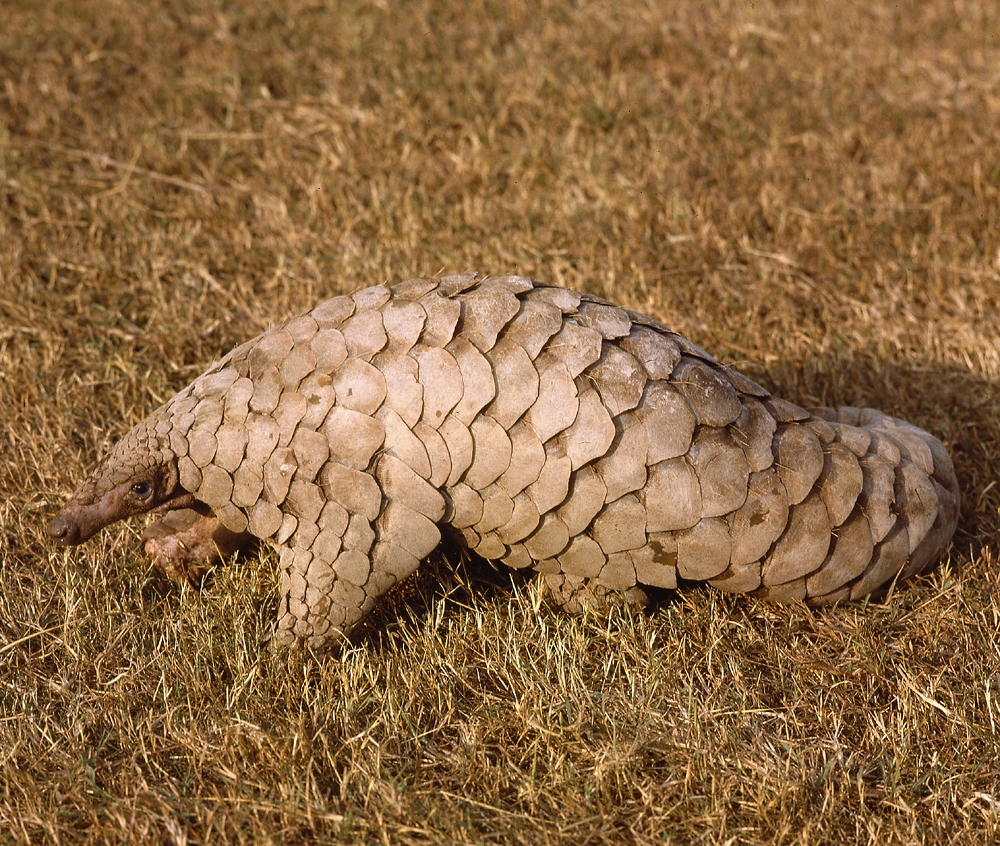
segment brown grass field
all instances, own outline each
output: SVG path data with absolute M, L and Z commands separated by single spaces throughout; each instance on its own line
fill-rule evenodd
M 278 0 L 5 0 L 0 22 L 0 843 L 428 843 L 985 844 L 1000 838 L 1000 397 L 1000 6 L 993 0 L 710 0 L 706 2 Z M 953 453 L 963 492 L 963 515 L 953 544 L 927 577 L 897 586 L 887 601 L 815 611 L 701 590 L 680 591 L 646 614 L 564 617 L 544 606 L 532 585 L 447 548 L 384 605 L 339 661 L 319 663 L 264 646 L 277 594 L 275 557 L 268 551 L 220 567 L 200 594 L 157 579 L 142 553 L 137 520 L 65 552 L 49 543 L 44 523 L 115 439 L 235 344 L 326 297 L 378 282 L 467 270 L 515 272 L 597 293 L 655 316 L 788 399 L 804 404 L 876 405 L 938 434 Z

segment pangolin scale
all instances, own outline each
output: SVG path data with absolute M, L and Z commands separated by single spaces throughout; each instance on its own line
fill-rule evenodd
M 231 551 L 252 535 L 280 549 L 280 596 L 276 640 L 324 651 L 338 644 L 391 586 L 406 578 L 440 542 L 442 529 L 484 558 L 543 573 L 552 599 L 571 611 L 619 590 L 636 603 L 644 601 L 643 586 L 674 588 L 680 580 L 705 581 L 723 590 L 821 604 L 864 597 L 898 577 L 917 573 L 936 558 L 957 527 L 959 494 L 952 462 L 937 438 L 870 408 L 804 409 L 784 401 L 656 321 L 588 295 L 518 277 L 485 279 L 464 275 L 372 287 L 330 300 L 238 347 L 134 428 L 115 446 L 48 527 L 61 545 L 78 544 L 117 519 L 149 511 L 170 512 L 147 530 L 147 547 L 163 568 L 182 575 L 198 572 L 198 558 Z

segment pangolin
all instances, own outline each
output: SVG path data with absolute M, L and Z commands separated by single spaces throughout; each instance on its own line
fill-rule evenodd
M 485 278 L 467 274 L 369 287 L 328 301 L 236 348 L 134 428 L 116 445 L 48 526 L 58 544 L 76 545 L 122 517 L 151 511 L 172 512 L 146 530 L 147 550 L 180 575 L 198 572 L 197 558 L 232 550 L 252 535 L 279 548 L 280 600 L 274 637 L 282 643 L 324 651 L 337 645 L 388 589 L 411 574 L 447 533 L 481 557 L 543 574 L 554 603 L 573 611 L 619 590 L 635 603 L 645 600 L 644 587 L 674 588 L 684 579 L 769 599 L 825 604 L 865 597 L 898 577 L 917 573 L 938 555 L 957 527 L 959 492 L 952 462 L 939 441 L 920 429 L 870 408 L 804 409 L 775 397 L 758 384 L 652 319 L 589 295 L 519 277 Z

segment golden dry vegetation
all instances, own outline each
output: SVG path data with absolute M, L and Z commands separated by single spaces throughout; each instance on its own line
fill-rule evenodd
M 7 0 L 0 13 L 0 839 L 17 842 L 698 843 L 987 843 L 1000 836 L 1000 572 L 998 566 L 1000 400 L 1000 7 L 993 0 L 614 2 L 406 2 Z M 941 566 L 879 603 L 816 611 L 692 589 L 641 615 L 569 618 L 546 609 L 532 586 L 446 549 L 407 592 L 394 595 L 340 661 L 320 664 L 263 648 L 277 591 L 273 555 L 247 556 L 218 570 L 200 595 L 156 579 L 142 555 L 137 525 L 118 525 L 79 549 L 56 551 L 44 523 L 115 438 L 235 344 L 327 296 L 372 283 L 469 269 L 520 273 L 598 293 L 654 315 L 787 398 L 803 404 L 876 405 L 940 435 L 954 454 L 965 501 L 959 531 Z

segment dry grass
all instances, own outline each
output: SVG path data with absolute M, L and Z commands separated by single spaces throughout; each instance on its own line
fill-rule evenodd
M 1000 424 L 1000 9 L 993 0 L 706 3 L 608 2 L 278 2 L 7 0 L 0 39 L 0 840 L 50 842 L 600 843 L 987 843 L 1000 836 L 1000 571 L 998 559 Z M 539 607 L 533 588 L 447 551 L 407 593 L 393 597 L 340 663 L 316 665 L 260 648 L 275 597 L 274 558 L 247 558 L 221 570 L 201 596 L 155 581 L 141 557 L 135 526 L 117 527 L 78 550 L 55 552 L 43 523 L 113 439 L 230 346 L 325 296 L 379 281 L 469 269 L 519 272 L 593 291 L 650 312 L 796 402 L 874 404 L 941 434 L 955 455 L 965 502 L 956 542 L 944 564 L 882 605 L 813 612 L 695 590 L 669 599 L 650 615 L 569 619 Z

